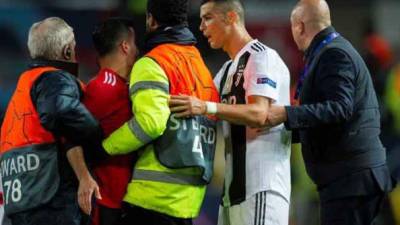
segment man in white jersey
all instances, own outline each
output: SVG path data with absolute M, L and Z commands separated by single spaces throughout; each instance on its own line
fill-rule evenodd
M 275 50 L 271 49 L 249 35 L 244 25 L 244 14 L 242 4 L 237 0 L 204 0 L 201 7 L 201 23 L 200 28 L 212 48 L 217 49 L 222 48 L 232 59 L 225 63 L 214 79 L 222 99 L 222 103 L 205 102 L 190 96 L 171 96 L 170 103 L 171 111 L 182 117 L 201 114 L 214 114 L 223 121 L 226 157 L 225 181 L 218 222 L 219 225 L 287 225 L 290 196 L 290 153 L 291 135 L 282 125 L 261 133 L 257 132 L 257 128 L 265 125 L 270 104 L 289 104 L 289 93 L 290 77 L 288 69 Z

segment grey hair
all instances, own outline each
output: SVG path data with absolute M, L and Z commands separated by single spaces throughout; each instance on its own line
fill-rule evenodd
M 51 60 L 57 60 L 62 59 L 64 47 L 74 41 L 74 36 L 73 29 L 62 19 L 58 17 L 50 17 L 41 21 L 34 23 L 29 30 L 28 43 L 27 43 L 30 55 L 34 59 L 40 57 Z

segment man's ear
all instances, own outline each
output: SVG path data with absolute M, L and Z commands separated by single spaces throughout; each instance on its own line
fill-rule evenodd
M 157 29 L 159 25 L 155 19 L 150 12 L 149 14 L 148 12 L 147 17 L 148 22 L 147 23 L 149 29 L 150 27 L 150 30 L 155 30 Z
M 231 25 L 238 22 L 239 18 L 237 13 L 233 11 L 230 11 L 226 13 L 226 18 L 227 22 Z
M 72 56 L 72 49 L 70 45 L 66 45 L 65 47 L 64 45 L 63 52 L 63 58 L 68 61 L 71 60 Z
M 302 21 L 300 21 L 299 24 L 300 33 L 302 36 L 305 35 L 306 31 L 306 27 L 304 26 L 306 26 L 304 22 Z
M 120 45 L 121 45 L 121 50 L 122 48 L 123 53 L 127 54 L 129 51 L 130 46 L 129 45 L 127 41 L 125 40 L 123 40 Z

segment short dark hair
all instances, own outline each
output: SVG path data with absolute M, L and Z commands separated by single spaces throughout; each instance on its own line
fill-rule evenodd
M 244 11 L 242 3 L 241 4 L 240 0 L 202 0 L 201 5 L 211 2 L 213 2 L 225 13 L 229 11 L 233 11 L 237 13 L 239 16 L 241 22 L 244 23 Z
M 188 0 L 148 0 L 147 5 L 147 12 L 151 14 L 155 19 L 160 26 L 167 26 L 184 25 L 188 25 Z
M 115 18 L 110 18 L 96 25 L 94 30 L 92 33 L 92 39 L 96 50 L 100 56 L 104 56 L 112 52 L 119 43 L 118 43 L 121 39 L 125 38 L 129 35 L 131 31 L 130 29 L 134 29 L 133 21 L 125 18 L 113 17 Z

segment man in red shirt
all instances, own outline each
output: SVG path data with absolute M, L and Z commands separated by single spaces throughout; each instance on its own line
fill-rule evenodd
M 92 35 L 94 45 L 98 53 L 98 62 L 100 66 L 100 70 L 94 79 L 88 83 L 83 102 L 91 113 L 97 118 L 101 125 L 105 136 L 107 136 L 113 131 L 121 126 L 132 117 L 131 104 L 129 98 L 129 91 L 127 83 L 129 79 L 130 72 L 137 55 L 137 48 L 135 44 L 135 36 L 132 22 L 121 18 L 111 18 L 97 25 Z M 96 204 L 94 211 L 91 215 L 93 225 L 112 225 L 117 223 L 121 213 L 121 205 L 126 189 L 127 185 L 131 178 L 132 165 L 134 159 L 133 155 L 122 155 L 108 158 L 95 164 L 93 168 L 93 172 L 98 182 L 102 198 L 96 200 Z M 90 206 L 87 206 L 87 213 L 90 213 Z

